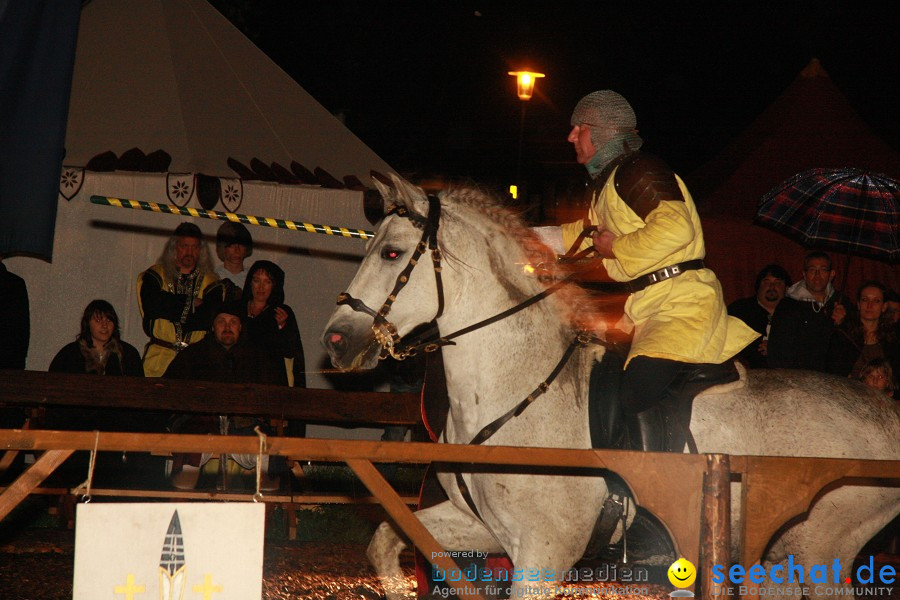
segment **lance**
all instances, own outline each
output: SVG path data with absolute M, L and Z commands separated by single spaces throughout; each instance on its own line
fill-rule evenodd
M 356 238 L 365 240 L 374 237 L 374 232 L 366 230 L 293 221 L 289 220 L 202 209 L 149 202 L 115 198 L 96 195 L 92 195 L 90 199 L 91 203 L 101 205 L 163 213 L 215 220 L 224 220 L 252 225 L 300 231 L 352 238 Z

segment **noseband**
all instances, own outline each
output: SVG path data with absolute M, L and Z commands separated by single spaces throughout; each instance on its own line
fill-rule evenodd
M 373 317 L 372 329 L 376 340 L 381 347 L 380 360 L 390 356 L 400 361 L 415 353 L 413 348 L 399 348 L 400 337 L 394 324 L 386 318 L 398 294 L 407 285 L 411 273 L 426 249 L 430 249 L 437 290 L 438 308 L 434 320 L 442 315 L 444 307 L 444 295 L 441 276 L 441 252 L 438 246 L 437 237 L 441 213 L 440 200 L 434 195 L 428 195 L 429 210 L 426 218 L 400 205 L 394 205 L 385 216 L 393 214 L 409 219 L 414 225 L 423 229 L 422 235 L 406 266 L 397 277 L 393 288 L 378 311 L 371 309 L 360 299 L 354 298 L 346 291 L 338 295 L 337 304 L 349 306 L 352 310 L 365 313 Z

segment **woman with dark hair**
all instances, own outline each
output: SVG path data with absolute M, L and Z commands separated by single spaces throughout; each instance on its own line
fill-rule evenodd
M 881 358 L 893 363 L 897 358 L 897 337 L 895 331 L 887 317 L 885 299 L 887 295 L 887 288 L 878 281 L 866 281 L 859 289 L 857 296 L 857 311 L 853 312 L 832 334 L 829 344 L 826 365 L 828 372 L 857 379 L 865 365 L 870 361 Z
M 270 261 L 261 260 L 255 262 L 248 271 L 241 301 L 243 308 L 242 312 L 243 328 L 251 342 L 257 344 L 272 355 L 284 359 L 288 378 L 289 384 L 296 387 L 305 387 L 306 381 L 303 349 L 296 318 L 291 308 L 284 304 L 284 285 L 285 275 L 283 270 Z
M 80 331 L 75 341 L 64 346 L 56 355 L 50 364 L 49 371 L 54 372 L 108 375 L 122 375 L 143 377 L 144 373 L 140 355 L 134 347 L 120 339 L 119 319 L 112 305 L 104 300 L 96 299 L 89 303 L 83 312 Z
M 144 371 L 140 355 L 134 347 L 120 339 L 119 319 L 112 305 L 105 300 L 95 299 L 88 304 L 82 315 L 80 331 L 75 340 L 65 346 L 56 354 L 49 367 L 49 372 L 79 374 L 144 377 Z M 162 425 L 162 418 L 154 414 L 143 414 L 136 416 L 132 413 L 110 409 L 97 409 L 55 407 L 47 409 L 43 423 L 49 429 L 72 430 L 157 431 Z M 110 468 L 121 464 L 121 460 L 113 460 L 105 453 L 101 453 L 104 473 Z M 85 461 L 68 461 L 69 468 L 78 471 Z

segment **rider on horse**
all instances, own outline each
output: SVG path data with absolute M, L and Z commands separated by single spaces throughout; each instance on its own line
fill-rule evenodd
M 581 221 L 562 225 L 563 247 L 574 246 L 585 229 L 592 228 L 590 239 L 582 237 L 584 249 L 593 245 L 611 279 L 625 283 L 629 295 L 625 304 L 624 330 L 633 328 L 633 341 L 625 363 L 620 396 L 631 448 L 648 451 L 681 450 L 685 438 L 674 431 L 679 420 L 684 428 L 689 422 L 690 397 L 707 383 L 718 383 L 736 378 L 730 359 L 759 335 L 738 319 L 727 315 L 720 283 L 713 272 L 704 266 L 705 247 L 699 216 L 685 184 L 661 159 L 638 151 L 643 143 L 636 130 L 636 117 L 630 104 L 616 92 L 604 89 L 583 97 L 573 112 L 568 140 L 575 148 L 578 162 L 585 165 L 594 183 L 587 225 Z M 676 417 L 687 402 L 687 420 Z

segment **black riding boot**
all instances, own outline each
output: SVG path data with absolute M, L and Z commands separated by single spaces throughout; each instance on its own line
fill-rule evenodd
M 662 452 L 667 451 L 665 423 L 659 407 L 654 407 L 638 413 L 627 415 L 627 424 L 630 448 L 633 450 L 652 451 Z

